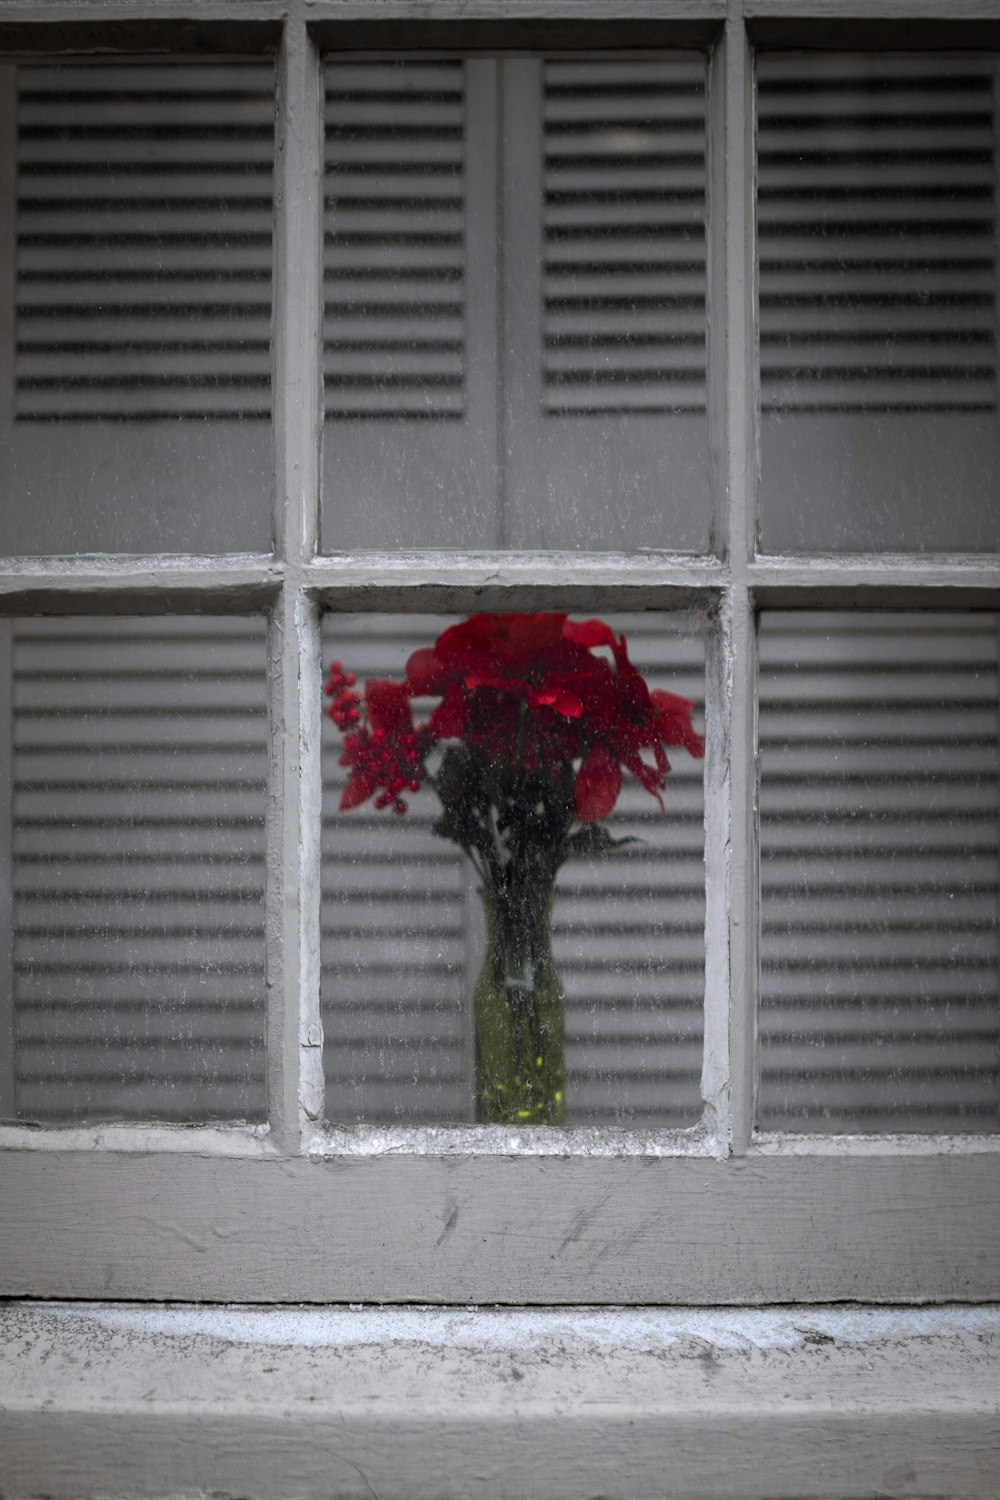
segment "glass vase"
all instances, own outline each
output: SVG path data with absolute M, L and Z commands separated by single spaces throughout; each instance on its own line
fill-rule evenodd
M 565 1122 L 564 991 L 552 954 L 551 918 L 555 889 L 512 892 L 481 891 L 486 931 L 484 958 L 474 992 L 476 1122 L 517 1125 L 553 1125 Z

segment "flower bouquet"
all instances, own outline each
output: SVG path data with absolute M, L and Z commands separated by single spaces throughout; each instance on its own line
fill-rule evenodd
M 483 1123 L 558 1124 L 565 1119 L 564 994 L 552 952 L 551 926 L 557 871 L 573 855 L 593 855 L 621 844 L 602 825 L 618 801 L 625 771 L 661 803 L 670 767 L 664 747 L 682 747 L 695 758 L 704 754 L 704 741 L 692 726 L 692 702 L 671 692 L 651 690 L 629 659 L 626 639 L 600 620 L 574 621 L 561 613 L 475 614 L 409 656 L 403 681 L 369 680 L 360 694 L 354 676 L 334 661 L 325 686 L 331 719 L 345 737 L 340 763 L 350 771 L 339 805 L 345 812 L 373 798 L 375 807 L 406 815 L 407 797 L 428 786 L 441 802 L 433 832 L 457 844 L 476 870 L 485 917 L 487 947 L 474 993 L 476 1118 Z M 425 704 L 419 720 L 414 715 L 414 700 Z

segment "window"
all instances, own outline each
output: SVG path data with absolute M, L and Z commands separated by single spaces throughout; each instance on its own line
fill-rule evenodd
M 126 24 L 95 63 L 87 24 L 3 23 L 0 282 L 4 418 L 3 737 L 11 759 L 0 814 L 4 930 L 16 936 L 1 973 L 5 1291 L 40 1296 L 296 1301 L 733 1302 L 984 1299 L 997 1294 L 997 696 L 995 55 L 975 28 L 866 30 L 767 20 L 712 6 L 651 22 L 364 23 L 293 6 L 284 23 Z M 682 856 L 705 871 L 686 903 L 684 1025 L 644 1031 L 630 1106 L 606 1061 L 574 1125 L 513 1131 L 460 1120 L 455 1006 L 431 986 L 445 1031 L 404 1053 L 412 1082 L 402 1112 L 365 986 L 337 985 L 374 901 L 371 868 L 324 834 L 322 666 L 331 642 L 402 643 L 434 619 L 480 610 L 556 610 L 620 618 L 703 689 L 707 747 Z M 129 1067 L 148 1078 L 162 1065 L 160 1103 L 129 1093 Z M 932 463 L 947 468 L 955 530 L 945 525 Z

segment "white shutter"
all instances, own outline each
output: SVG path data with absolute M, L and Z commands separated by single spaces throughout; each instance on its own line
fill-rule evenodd
M 863 551 L 991 551 L 1000 543 L 996 301 L 996 65 L 992 59 L 913 54 L 877 56 L 781 53 L 758 57 L 758 168 L 762 541 L 765 552 Z
M 993 411 L 996 405 L 995 298 L 995 66 L 987 60 L 765 57 L 758 68 L 761 403 L 765 412 Z
M 431 792 L 414 796 L 405 818 L 373 811 L 371 804 L 344 814 L 336 810 L 345 773 L 337 764 L 341 736 L 328 724 L 324 751 L 323 994 L 328 1115 L 335 1121 L 453 1122 L 471 1119 L 473 1096 L 470 996 L 481 959 L 481 915 L 472 872 L 462 854 L 430 831 L 440 806 Z M 554 917 L 554 945 L 567 993 L 567 1099 L 574 1121 L 649 1126 L 692 1125 L 699 1119 L 702 1026 L 704 898 L 702 764 L 677 751 L 662 816 L 645 792 L 627 788 L 610 826 L 617 836 L 636 835 L 642 842 L 601 860 L 568 862 L 561 873 Z M 359 676 L 401 677 L 408 652 L 429 642 L 448 622 L 427 617 L 331 616 L 324 625 L 325 657 L 339 659 Z M 704 668 L 701 641 L 667 633 L 653 615 L 616 620 L 628 634 L 633 659 L 652 683 L 704 700 Z
M 114 64 L 26 65 L 18 69 L 17 132 L 15 421 L 20 422 L 146 422 L 168 418 L 263 419 L 270 416 L 271 219 L 273 71 L 268 65 L 190 67 Z
M 497 390 L 495 127 L 496 63 L 489 61 L 414 59 L 378 63 L 329 60 L 325 71 L 324 366 L 325 448 L 324 548 L 336 550 L 358 546 L 494 545 L 496 539 L 497 485 L 495 437 Z
M 708 543 L 709 490 L 706 403 L 706 83 L 704 58 L 684 54 L 641 59 L 587 58 L 504 63 L 504 397 L 505 523 L 511 544 L 528 547 L 704 549 Z
M 774 614 L 763 616 L 760 641 L 762 960 L 761 1039 L 761 1121 L 768 1128 L 841 1130 L 993 1128 L 1000 1103 L 1000 797 L 998 793 L 998 623 L 996 615 Z
M 48 619 L 16 621 L 13 644 L 13 797 L 15 1089 L 19 1117 L 45 1119 L 151 1118 L 175 1121 L 264 1117 L 264 961 L 263 914 L 266 717 L 263 623 L 252 619 L 158 619 Z
M 708 511 L 705 391 L 705 59 L 689 56 L 638 61 L 493 59 L 327 64 L 326 77 L 325 548 L 432 546 L 598 547 L 707 545 Z
M 654 62 L 547 61 L 544 66 L 543 141 L 543 404 L 546 417 L 581 415 L 604 417 L 705 410 L 705 95 L 703 67 L 698 59 Z
M 324 372 L 328 419 L 444 420 L 462 417 L 465 407 L 465 233 L 464 66 L 460 61 L 366 64 L 329 63 L 326 72 L 326 135 L 328 151 L 324 270 L 326 283 Z
M 0 109 L 0 317 L 11 332 L 9 364 L 0 370 L 0 554 L 268 551 L 271 545 L 271 406 L 270 383 L 274 68 L 267 62 L 113 61 L 102 59 L 2 65 L 4 107 Z

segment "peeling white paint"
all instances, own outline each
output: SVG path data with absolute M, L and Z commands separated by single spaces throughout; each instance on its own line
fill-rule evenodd
M 554 1346 L 566 1350 L 650 1353 L 693 1340 L 717 1350 L 787 1350 L 829 1340 L 856 1345 L 967 1335 L 1000 1337 L 1000 1306 L 953 1305 L 933 1308 L 794 1307 L 752 1310 L 634 1308 L 518 1309 L 348 1306 L 344 1307 L 277 1307 L 78 1303 L 48 1303 L 44 1311 L 62 1322 L 91 1322 L 113 1332 L 186 1338 L 200 1336 L 237 1344 L 310 1348 L 388 1347 L 404 1344 L 510 1354 Z
M 723 1153 L 716 1139 L 701 1126 L 680 1130 L 638 1131 L 609 1127 L 532 1128 L 513 1130 L 504 1126 L 454 1126 L 402 1127 L 361 1125 L 328 1127 L 316 1133 L 306 1144 L 306 1154 L 315 1159 L 339 1157 L 420 1156 L 500 1156 L 611 1157 L 618 1158 L 691 1156 L 711 1159 Z

